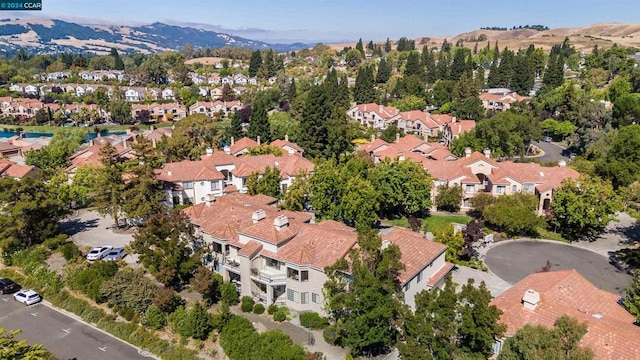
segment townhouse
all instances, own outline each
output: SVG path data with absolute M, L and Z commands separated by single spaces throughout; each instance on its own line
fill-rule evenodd
M 419 163 L 433 178 L 432 198 L 434 204 L 438 186 L 461 186 L 463 190 L 463 197 L 461 201 L 461 210 L 467 210 L 471 208 L 471 199 L 479 193 L 484 192 L 489 193 L 495 196 L 507 195 L 519 192 L 534 194 L 538 197 L 539 202 L 537 211 L 540 216 L 546 214 L 550 209 L 554 191 L 560 187 L 563 180 L 569 178 L 576 179 L 580 176 L 578 172 L 566 166 L 566 162 L 562 161 L 556 167 L 544 167 L 537 163 L 515 163 L 510 161 L 496 162 L 491 157 L 491 151 L 487 149 L 482 153 L 476 152 L 466 149 L 464 158 L 458 158 L 449 152 L 443 144 L 437 143 L 429 143 L 410 135 L 402 138 L 398 137 L 394 143 L 388 143 L 380 139 L 372 139 L 371 143 L 362 146 L 360 150 L 365 152 L 374 159 L 376 163 L 386 159 L 410 160 Z
M 37 167 L 26 165 L 22 165 L 6 159 L 0 157 L 0 177 L 12 177 L 15 179 L 19 179 L 23 178 L 27 176 L 36 176 L 39 171 Z
M 352 119 L 359 122 L 361 125 L 378 129 L 384 129 L 399 117 L 399 110 L 394 107 L 381 105 L 373 103 L 369 103 L 367 104 L 357 104 L 355 105 L 347 111 L 347 115 Z
M 250 156 L 246 155 L 238 157 L 222 151 L 214 151 L 210 149 L 197 161 L 185 161 L 174 163 L 165 163 L 162 169 L 158 169 L 157 178 L 165 184 L 166 198 L 166 204 L 171 207 L 178 204 L 200 204 L 206 202 L 208 198 L 215 198 L 233 192 L 247 193 L 246 181 L 248 177 L 255 173 L 259 176 L 263 175 L 267 167 L 279 169 L 281 178 L 280 187 L 284 194 L 300 173 L 311 173 L 314 168 L 314 164 L 297 153 L 292 151 L 282 156 L 266 155 Z
M 483 107 L 487 110 L 494 111 L 505 111 L 509 109 L 513 103 L 520 101 L 525 101 L 529 99 L 529 97 L 522 96 L 516 93 L 517 92 L 512 92 L 508 89 L 488 89 L 480 94 L 478 97 L 482 102 Z
M 274 206 L 276 199 L 263 195 L 251 196 L 235 193 L 218 198 L 211 198 L 206 202 L 184 210 L 197 229 L 196 233 L 206 245 L 209 252 L 207 259 L 212 269 L 222 274 L 225 279 L 236 284 L 241 296 L 250 296 L 266 306 L 271 304 L 284 305 L 296 312 L 309 311 L 324 313 L 324 284 L 328 279 L 324 269 L 347 256 L 357 243 L 357 232 L 344 224 L 330 220 L 314 223 L 312 214 L 279 210 Z M 394 228 L 381 235 L 383 248 L 392 244 L 397 245 L 402 253 L 401 261 L 406 267 L 399 275 L 405 300 L 413 309 L 415 293 L 441 285 L 452 266 L 444 261 L 445 246 L 428 240 L 420 234 L 404 229 Z M 349 271 L 344 271 L 345 279 L 350 279 Z
M 131 111 L 132 118 L 137 119 L 142 117 L 143 112 L 148 112 L 150 119 L 160 122 L 168 122 L 180 120 L 187 116 L 187 110 L 185 106 L 175 102 L 173 103 L 167 103 L 161 104 L 157 103 L 145 104 L 132 104 Z
M 555 320 L 562 315 L 568 315 L 575 318 L 581 323 L 587 323 L 588 329 L 579 344 L 592 350 L 596 360 L 640 359 L 640 349 L 637 345 L 640 334 L 640 328 L 635 323 L 635 318 L 619 304 L 620 296 L 598 288 L 592 284 L 574 269 L 571 270 L 535 273 L 526 277 L 491 301 L 491 305 L 498 307 L 503 312 L 500 320 L 507 328 L 505 337 L 510 337 L 525 325 L 553 327 Z M 499 353 L 505 340 L 500 338 L 494 346 L 494 353 Z
M 198 101 L 189 107 L 189 114 L 203 114 L 208 116 L 212 116 L 218 113 L 228 116 L 228 113 L 238 111 L 245 106 L 239 101 L 226 101 L 216 100 L 215 102 L 205 101 Z

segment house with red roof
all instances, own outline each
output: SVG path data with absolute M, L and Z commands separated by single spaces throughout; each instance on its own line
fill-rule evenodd
M 234 193 L 221 197 L 212 199 L 184 210 L 197 229 L 196 233 L 207 245 L 210 250 L 211 267 L 227 280 L 236 284 L 242 296 L 250 296 L 267 306 L 271 304 L 283 305 L 297 312 L 306 311 L 324 312 L 324 297 L 323 288 L 327 278 L 324 268 L 347 256 L 357 243 L 357 234 L 354 229 L 342 223 L 330 220 L 314 223 L 309 213 L 280 210 L 274 206 L 276 199 L 264 195 L 250 196 L 239 193 Z M 401 261 L 406 267 L 399 275 L 407 304 L 413 307 L 414 296 L 418 291 L 440 286 L 453 265 L 444 261 L 446 246 L 429 240 L 420 234 L 405 229 L 395 228 L 381 235 L 382 246 L 397 245 L 402 253 Z
M 38 175 L 39 169 L 33 166 L 27 165 L 22 165 L 6 159 L 0 157 L 0 177 L 12 177 L 15 179 L 21 179 L 28 176 L 33 176 Z
M 483 107 L 487 110 L 496 111 L 505 111 L 509 109 L 513 103 L 521 101 L 525 101 L 529 99 L 529 97 L 519 95 L 515 92 L 511 92 L 507 89 L 490 89 L 487 91 L 483 92 L 478 96 L 482 103 Z
M 500 320 L 507 328 L 506 337 L 513 336 L 517 330 L 528 324 L 534 326 L 553 327 L 555 320 L 564 315 L 574 317 L 581 323 L 587 323 L 588 329 L 579 344 L 592 350 L 597 360 L 640 359 L 640 348 L 637 343 L 640 336 L 640 327 L 634 324 L 635 317 L 618 304 L 619 296 L 596 287 L 575 270 L 532 273 L 492 300 L 491 304 L 499 308 L 503 313 Z M 498 354 L 505 339 L 500 339 L 493 348 Z
M 367 104 L 357 104 L 355 105 L 347 111 L 347 115 L 354 121 L 358 121 L 361 125 L 378 129 L 385 129 L 390 124 L 396 122 L 400 115 L 399 110 L 394 107 L 381 105 L 373 103 L 369 103 Z

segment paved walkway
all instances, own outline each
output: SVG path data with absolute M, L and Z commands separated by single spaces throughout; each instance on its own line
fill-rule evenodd
M 347 350 L 342 348 L 330 345 L 325 342 L 321 331 L 309 330 L 300 326 L 297 318 L 283 322 L 276 322 L 272 320 L 270 316 L 266 314 L 260 315 L 249 313 L 242 313 L 238 306 L 235 306 L 230 309 L 234 314 L 242 316 L 250 320 L 259 332 L 268 331 L 278 329 L 289 335 L 294 342 L 302 346 L 310 352 L 322 352 L 328 360 L 338 360 L 345 359 L 347 354 Z M 314 345 L 308 345 L 309 333 L 311 332 L 315 339 Z
M 467 284 L 468 278 L 473 278 L 475 281 L 475 286 L 479 286 L 480 282 L 484 282 L 493 297 L 497 296 L 511 287 L 511 284 L 491 272 L 487 272 L 463 266 L 456 265 L 456 267 L 452 272 L 452 280 L 459 285 L 459 289 L 463 285 Z

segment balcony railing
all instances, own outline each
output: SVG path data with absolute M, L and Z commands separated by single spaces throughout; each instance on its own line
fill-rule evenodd
M 278 272 L 271 270 L 264 269 L 258 271 L 252 268 L 252 278 L 261 282 L 269 284 L 286 284 L 286 274 Z

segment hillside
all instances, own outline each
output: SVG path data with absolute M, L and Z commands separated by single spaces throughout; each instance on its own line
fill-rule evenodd
M 511 49 L 526 48 L 531 44 L 548 50 L 555 44 L 562 43 L 567 36 L 578 51 L 590 51 L 596 43 L 601 49 L 608 49 L 615 43 L 620 45 L 640 48 L 640 24 L 602 23 L 572 28 L 557 28 L 544 31 L 538 31 L 530 29 L 521 29 L 504 31 L 490 30 L 477 30 L 448 37 L 431 37 L 427 35 L 415 39 L 416 48 L 420 49 L 426 44 L 432 47 L 441 45 L 445 38 L 450 42 L 455 44 L 460 39 L 466 40 L 465 46 L 473 48 L 475 43 L 468 40 L 479 38 L 484 33 L 488 39 L 478 43 L 479 47 L 486 46 L 488 40 L 492 47 L 497 39 L 500 49 L 507 47 Z M 354 43 L 332 44 L 333 49 L 340 50 L 347 46 L 356 47 Z
M 227 46 L 253 48 L 273 48 L 279 51 L 287 51 L 306 47 L 302 44 L 270 44 L 214 31 L 156 23 L 137 27 L 129 26 L 83 25 L 59 20 L 41 19 L 2 19 L 0 23 L 0 54 L 11 55 L 21 48 L 30 53 L 47 53 L 62 52 L 103 54 L 108 54 L 111 48 L 115 47 L 122 53 L 151 53 L 172 50 L 181 50 L 186 44 L 190 44 L 194 47 L 210 48 Z

